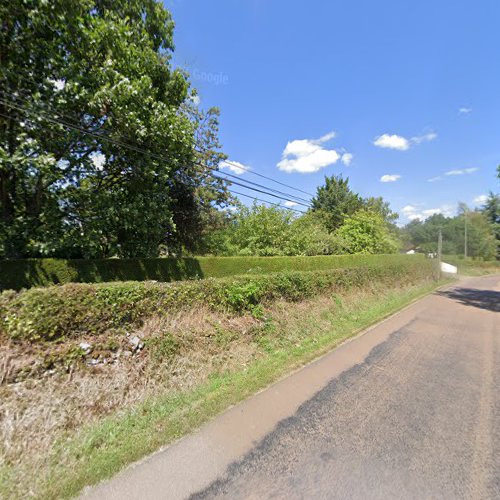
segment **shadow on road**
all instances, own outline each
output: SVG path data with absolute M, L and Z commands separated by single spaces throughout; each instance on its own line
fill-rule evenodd
M 471 288 L 455 288 L 455 289 L 437 292 L 439 295 L 444 296 L 457 301 L 465 305 L 472 306 L 496 312 L 500 312 L 500 292 L 489 290 L 483 290 Z

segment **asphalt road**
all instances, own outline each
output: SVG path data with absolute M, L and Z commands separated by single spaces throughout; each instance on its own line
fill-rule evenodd
M 192 436 L 128 469 L 111 481 L 86 492 L 89 498 L 269 498 L 410 499 L 467 498 L 500 499 L 500 276 L 470 279 L 422 300 L 316 362 L 224 414 Z

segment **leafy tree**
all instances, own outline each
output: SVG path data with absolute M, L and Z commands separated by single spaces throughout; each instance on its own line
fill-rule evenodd
M 468 229 L 467 246 L 467 252 L 468 256 L 475 258 L 479 257 L 488 260 L 494 259 L 496 256 L 497 245 L 493 227 L 484 214 L 478 211 L 472 211 L 467 213 L 467 225 Z M 463 244 L 458 246 L 458 250 L 463 250 Z
M 327 229 L 332 232 L 339 228 L 343 223 L 345 218 L 363 207 L 363 200 L 358 194 L 353 192 L 349 186 L 349 178 L 344 179 L 341 175 L 337 176 L 334 175 L 330 177 L 325 177 L 325 184 L 317 188 L 317 194 L 312 200 L 312 211 L 322 211 Z
M 393 212 L 390 207 L 389 202 L 387 202 L 381 197 L 369 197 L 364 199 L 364 205 L 367 210 L 380 214 L 385 221 L 389 224 L 394 224 L 399 217 L 399 215 L 397 212 Z
M 290 211 L 274 207 L 255 204 L 251 207 L 241 206 L 235 216 L 228 229 L 224 231 L 225 239 L 222 250 L 225 254 L 234 255 L 257 255 L 262 256 L 283 255 L 285 243 L 289 236 L 289 231 L 293 216 Z
M 337 237 L 326 230 L 322 216 L 317 212 L 310 212 L 297 217 L 288 210 L 278 207 L 270 207 L 254 204 L 251 208 L 240 205 L 236 213 L 223 212 L 225 218 L 220 220 L 222 227 L 207 234 L 204 241 L 203 252 L 218 255 L 258 255 L 262 256 L 283 255 L 315 255 L 339 253 L 342 248 Z
M 0 256 L 13 257 L 46 255 L 78 257 L 157 255 L 162 245 L 171 252 L 193 247 L 206 213 L 227 199 L 225 187 L 209 175 L 209 169 L 215 168 L 222 156 L 218 151 L 216 110 L 203 115 L 192 104 L 192 95 L 186 73 L 172 68 L 170 60 L 173 49 L 173 22 L 169 12 L 156 0 L 13 0 L 0 3 L 1 26 L 0 41 Z
M 500 195 L 492 193 L 491 190 L 485 203 L 481 209 L 482 213 L 485 215 L 492 226 L 496 241 L 496 255 L 497 259 L 500 259 Z
M 398 249 L 398 243 L 390 232 L 384 219 L 380 213 L 372 212 L 366 209 L 361 209 L 352 215 L 346 218 L 345 222 L 335 233 L 343 242 L 346 253 L 359 254 L 395 253 Z
M 472 211 L 462 205 L 462 213 L 454 217 L 447 218 L 441 214 L 436 214 L 423 221 L 411 221 L 403 230 L 404 238 L 424 252 L 437 252 L 438 232 L 441 228 L 443 239 L 443 254 L 463 255 L 465 243 L 465 224 L 467 216 L 468 241 L 468 255 L 471 257 L 489 259 L 495 255 L 495 240 L 492 226 L 485 215 L 477 211 Z
M 293 219 L 290 225 L 289 236 L 285 244 L 284 251 L 284 255 L 326 255 L 342 253 L 342 243 L 333 233 L 329 233 L 326 228 L 324 222 L 324 216 L 318 211 L 310 211 L 302 216 Z

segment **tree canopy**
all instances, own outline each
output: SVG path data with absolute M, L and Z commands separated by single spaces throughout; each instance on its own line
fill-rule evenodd
M 0 36 L 0 257 L 44 256 L 86 257 L 109 256 L 154 256 L 164 247 L 170 252 L 193 246 L 207 213 L 229 196 L 223 184 L 210 175 L 222 156 L 218 151 L 216 109 L 203 114 L 191 103 L 193 94 L 186 73 L 171 66 L 174 26 L 169 12 L 156 0 L 29 0 L 14 0 L 1 3 L 2 30 Z
M 393 223 L 397 215 L 392 212 L 388 203 L 381 198 L 373 198 L 363 199 L 349 188 L 347 179 L 335 177 L 325 179 L 325 186 L 318 188 L 317 204 L 302 215 L 293 214 L 286 208 L 254 204 L 251 208 L 240 206 L 237 211 L 231 214 L 227 213 L 224 221 L 216 227 L 214 231 L 209 231 L 205 239 L 204 252 L 222 255 L 308 255 L 358 253 L 392 253 L 398 251 L 400 244 L 396 229 Z
M 395 253 L 399 248 L 399 244 L 395 237 L 389 232 L 384 217 L 379 213 L 366 209 L 362 209 L 347 217 L 344 224 L 336 231 L 336 235 L 342 242 L 345 253 L 358 254 Z
M 459 215 L 452 217 L 446 217 L 441 214 L 435 214 L 424 221 L 416 220 L 412 221 L 402 229 L 403 237 L 407 247 L 414 247 L 423 252 L 437 252 L 439 229 L 442 233 L 442 250 L 444 254 L 463 255 L 465 251 L 465 228 L 467 223 L 467 253 L 469 257 L 491 259 L 495 257 L 497 244 L 495 240 L 494 229 L 487 217 L 481 210 L 473 211 L 465 207 Z
M 363 200 L 360 195 L 352 191 L 349 186 L 349 178 L 344 178 L 340 175 L 334 175 L 330 177 L 326 176 L 324 185 L 318 187 L 316 196 L 312 200 L 312 209 L 315 211 L 321 211 L 325 218 L 326 227 L 332 232 L 339 228 L 343 223 L 345 218 L 363 207 Z

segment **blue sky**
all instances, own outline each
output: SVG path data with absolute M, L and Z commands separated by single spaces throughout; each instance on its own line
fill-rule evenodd
M 498 36 L 499 0 L 388 0 L 381 2 L 370 0 L 318 1 L 301 2 L 286 0 L 164 0 L 176 21 L 174 63 L 187 69 L 199 94 L 201 107 L 219 106 L 221 113 L 221 142 L 230 159 L 288 184 L 313 193 L 326 175 L 341 173 L 350 178 L 353 189 L 365 196 L 384 196 L 401 215 L 401 223 L 439 210 L 450 215 L 460 200 L 474 206 L 478 197 L 498 188 L 495 172 L 500 159 L 500 40 Z M 245 172 L 241 178 L 260 182 L 257 177 Z

